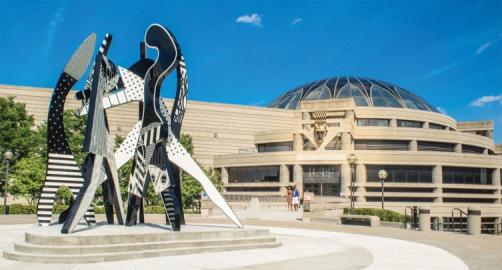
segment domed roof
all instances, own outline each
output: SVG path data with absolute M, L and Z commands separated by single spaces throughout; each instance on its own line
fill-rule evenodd
M 424 100 L 411 92 L 392 84 L 377 80 L 360 77 L 346 76 L 340 76 L 312 82 L 289 91 L 275 99 L 268 107 L 288 109 L 298 109 L 301 100 L 314 100 L 329 99 L 348 98 L 353 97 L 357 106 L 389 107 L 415 109 L 427 111 L 438 112 L 434 107 Z

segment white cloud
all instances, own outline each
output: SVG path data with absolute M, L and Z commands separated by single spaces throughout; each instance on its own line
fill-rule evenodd
M 459 61 L 455 62 L 437 69 L 433 70 L 424 76 L 424 78 L 428 78 L 436 76 L 442 73 L 456 68 L 462 65 L 464 61 Z
M 484 43 L 476 49 L 475 54 L 477 56 L 479 55 L 492 46 L 497 43 L 502 39 L 502 32 L 498 37 L 493 40 L 488 41 Z
M 263 26 L 262 23 L 262 18 L 263 16 L 256 13 L 252 13 L 254 14 L 248 14 L 240 16 L 236 19 L 236 22 L 239 23 L 245 23 L 250 24 L 261 27 Z
M 436 107 L 437 110 L 441 113 L 447 115 L 447 110 L 445 109 L 440 107 Z
M 53 44 L 56 32 L 59 27 L 59 26 L 65 19 L 66 7 L 67 5 L 65 1 L 61 1 L 56 11 L 53 15 L 51 20 L 49 24 L 49 28 L 47 33 L 47 37 L 45 45 L 43 49 L 43 53 L 44 59 L 48 57 L 49 50 L 50 50 Z
M 487 42 L 482 45 L 475 51 L 476 55 L 480 55 L 481 53 L 490 47 L 493 43 L 494 42 L 491 41 Z
M 292 27 L 293 26 L 301 22 L 302 22 L 302 18 L 295 18 L 291 23 Z
M 483 107 L 485 105 L 489 103 L 498 102 L 502 105 L 502 93 L 501 95 L 495 96 L 483 96 L 475 100 L 470 103 L 471 106 L 479 107 Z

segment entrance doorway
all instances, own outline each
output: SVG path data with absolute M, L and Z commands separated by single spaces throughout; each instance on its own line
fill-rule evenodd
M 304 192 L 312 192 L 316 195 L 321 196 L 340 196 L 340 165 L 303 165 L 303 188 Z

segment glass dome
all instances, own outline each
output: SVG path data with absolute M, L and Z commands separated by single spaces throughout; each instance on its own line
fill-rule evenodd
M 268 107 L 288 109 L 298 109 L 301 100 L 312 100 L 329 99 L 348 98 L 353 97 L 356 105 L 359 106 L 385 107 L 404 108 L 421 110 L 434 112 L 438 112 L 434 107 L 424 100 L 411 92 L 392 84 L 377 80 L 360 77 L 351 77 L 339 76 L 323 80 L 317 81 L 309 83 L 289 91 L 275 99 Z

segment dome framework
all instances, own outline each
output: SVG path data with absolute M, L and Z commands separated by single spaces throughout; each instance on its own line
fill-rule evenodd
M 435 112 L 439 112 L 436 109 L 423 99 L 411 92 L 395 85 L 378 80 L 361 77 L 347 76 L 339 76 L 312 82 L 289 91 L 275 99 L 268 107 L 274 108 L 293 109 L 298 109 L 301 100 L 319 100 L 326 99 L 353 98 L 357 106 L 385 107 L 404 108 Z

